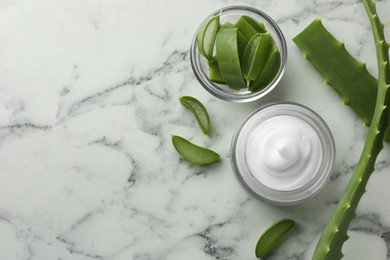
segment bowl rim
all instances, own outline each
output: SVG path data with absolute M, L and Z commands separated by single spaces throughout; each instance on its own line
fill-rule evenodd
M 256 8 L 243 5 L 233 5 L 218 9 L 206 17 L 198 27 L 192 40 L 190 50 L 190 60 L 192 69 L 195 76 L 204 89 L 206 89 L 209 93 L 218 98 L 230 102 L 241 103 L 254 101 L 264 96 L 273 90 L 280 81 L 285 71 L 287 60 L 287 45 L 283 33 L 275 21 L 268 15 L 264 12 Z M 265 88 L 260 91 L 242 95 L 240 95 L 223 91 L 218 88 L 216 83 L 211 82 L 201 71 L 199 61 L 196 57 L 199 53 L 196 46 L 196 41 L 197 35 L 204 21 L 210 17 L 218 14 L 233 11 L 240 11 L 249 12 L 259 17 L 268 23 L 277 37 L 280 43 L 281 64 L 278 73 L 272 81 Z

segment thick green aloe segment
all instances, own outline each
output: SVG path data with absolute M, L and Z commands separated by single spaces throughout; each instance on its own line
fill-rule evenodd
M 179 100 L 182 104 L 188 108 L 192 112 L 196 119 L 200 128 L 204 134 L 208 135 L 210 128 L 210 119 L 207 110 L 201 102 L 195 98 L 190 96 L 182 96 Z
M 350 106 L 362 119 L 366 125 L 370 125 L 374 111 L 377 92 L 377 80 L 367 70 L 365 64 L 358 61 L 346 51 L 344 44 L 333 37 L 326 29 L 323 25 L 320 19 L 316 19 L 299 34 L 293 40 L 302 51 L 305 58 L 309 60 L 322 76 L 325 80 L 325 83 L 331 86 L 340 96 L 346 105 Z
M 221 16 L 217 15 L 216 16 L 212 16 L 207 19 L 202 25 L 198 33 L 197 38 L 197 46 L 200 53 L 207 59 L 212 59 L 213 55 L 214 45 L 218 29 L 219 29 L 220 21 L 220 17 Z
M 219 160 L 221 156 L 217 153 L 213 151 L 203 147 L 197 145 L 190 142 L 182 137 L 178 136 L 172 136 L 172 142 L 176 150 L 182 157 L 188 161 L 193 163 L 196 164 L 204 165 L 213 163 Z
M 245 49 L 250 39 L 247 39 L 243 33 L 238 30 L 238 44 L 239 56 L 241 63 L 243 58 L 245 50 Z
M 237 39 L 238 49 L 240 61 L 241 61 L 243 56 L 244 52 L 249 40 L 245 37 L 243 33 L 238 30 L 237 34 Z M 227 28 L 234 28 L 235 26 L 235 25 L 228 21 L 223 24 L 222 27 Z
M 226 83 L 223 78 L 221 73 L 220 70 L 217 59 L 215 59 L 208 61 L 208 62 L 210 73 L 209 75 L 210 81 L 214 82 L 218 84 L 226 84 Z
M 370 125 L 374 111 L 378 85 L 378 80 L 367 71 L 365 64 L 357 60 L 348 53 L 344 47 L 343 43 L 339 42 L 323 25 L 320 19 L 316 19 L 299 34 L 293 40 L 304 54 L 304 57 L 309 60 L 325 80 L 325 83 L 331 86 L 343 100 L 345 105 L 350 106 L 353 111 L 363 120 L 366 125 Z M 390 143 L 390 131 L 386 131 L 385 137 L 385 141 Z
M 383 148 L 383 144 L 385 133 L 390 121 L 390 96 L 389 92 L 390 84 L 389 45 L 385 40 L 383 26 L 376 12 L 375 3 L 370 0 L 363 0 L 371 25 L 376 48 L 378 64 L 378 84 L 375 108 L 371 123 L 361 155 L 353 174 L 340 200 L 332 214 L 324 230 L 316 247 L 313 257 L 314 260 L 337 260 L 343 258 L 342 248 L 343 244 L 348 238 L 347 231 L 352 220 L 356 215 L 356 209 L 361 198 L 365 192 L 366 185 L 371 175 L 374 171 L 375 162 L 378 155 Z M 322 45 L 316 46 L 321 47 Z
M 286 236 L 289 232 L 295 225 L 295 221 L 294 221 L 290 219 L 283 219 L 278 221 L 272 225 L 262 234 L 257 243 L 255 251 L 256 258 L 260 258 L 265 256 L 271 252 Z
M 249 41 L 245 50 L 242 62 L 242 68 L 244 75 L 245 79 L 247 80 L 248 84 L 256 79 L 262 72 L 265 67 L 267 58 L 268 58 L 271 48 L 274 43 L 272 37 L 269 33 L 260 33 L 253 36 L 251 40 Z
M 249 86 L 249 90 L 252 92 L 256 92 L 259 91 L 265 87 L 269 85 L 276 76 L 278 72 L 280 67 L 281 61 L 280 53 L 276 45 L 274 44 L 271 48 L 269 55 L 265 63 L 263 71 L 261 73 L 256 80 L 252 82 Z
M 244 79 L 242 74 L 237 41 L 238 33 L 238 28 L 231 28 L 221 27 L 217 33 L 216 42 L 216 52 L 219 66 L 221 74 L 227 85 L 231 88 L 237 90 L 247 87 Z
M 248 40 L 252 38 L 255 34 L 259 33 L 263 33 L 267 32 L 267 31 L 263 24 L 256 21 L 252 18 L 248 16 L 242 16 L 236 21 L 235 25 L 238 29 Z

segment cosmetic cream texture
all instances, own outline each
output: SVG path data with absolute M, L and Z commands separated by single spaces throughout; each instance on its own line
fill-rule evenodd
M 256 127 L 249 137 L 247 143 L 245 152 L 248 167 L 254 178 L 269 188 L 282 191 L 288 191 L 298 189 L 304 186 L 314 178 L 322 164 L 323 152 L 321 141 L 317 133 L 310 124 L 302 119 L 292 116 L 282 115 L 269 118 Z

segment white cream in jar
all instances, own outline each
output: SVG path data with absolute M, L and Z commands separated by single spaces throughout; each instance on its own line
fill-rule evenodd
M 313 111 L 300 105 L 292 103 L 281 103 L 264 107 L 253 112 L 245 118 L 237 129 L 233 139 L 231 151 L 233 168 L 238 178 L 247 190 L 259 198 L 278 205 L 291 205 L 303 201 L 317 193 L 324 185 L 330 176 L 333 165 L 335 150 L 333 139 L 329 129 L 323 120 Z
M 269 118 L 262 123 L 250 134 L 245 152 L 249 169 L 256 178 L 266 186 L 272 189 L 287 191 L 299 188 L 307 184 L 313 177 L 313 173 L 317 172 L 321 164 L 322 158 L 322 147 L 319 136 L 313 128 L 306 122 L 299 118 L 291 116 L 282 115 Z

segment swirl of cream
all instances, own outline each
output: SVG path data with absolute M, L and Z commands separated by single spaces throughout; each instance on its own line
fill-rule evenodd
M 252 132 L 248 139 L 246 147 L 246 158 L 248 167 L 253 177 L 266 186 L 272 189 L 284 191 L 298 189 L 308 183 L 315 175 L 320 167 L 322 160 L 322 147 L 320 139 L 317 133 L 310 124 L 302 119 L 291 116 L 275 116 L 264 121 Z

